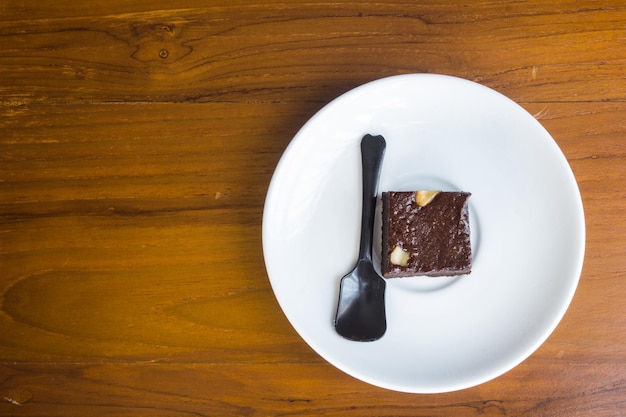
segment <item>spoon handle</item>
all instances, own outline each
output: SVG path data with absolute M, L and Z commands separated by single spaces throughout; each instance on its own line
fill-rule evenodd
M 359 259 L 367 259 L 371 261 L 372 257 L 373 233 L 375 211 L 378 185 L 386 143 L 382 135 L 374 136 L 367 134 L 362 138 L 361 145 L 362 167 L 362 179 L 363 191 L 362 212 L 361 235 L 360 240 Z

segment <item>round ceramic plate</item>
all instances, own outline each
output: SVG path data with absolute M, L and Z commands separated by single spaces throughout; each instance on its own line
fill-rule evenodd
M 302 127 L 283 155 L 275 171 L 267 194 L 263 219 L 263 248 L 268 274 L 278 302 L 296 331 L 317 353 L 339 369 L 367 383 L 394 390 L 416 393 L 446 392 L 474 386 L 501 375 L 523 361 L 545 341 L 562 318 L 575 292 L 582 266 L 585 240 L 584 214 L 577 184 L 565 157 L 546 130 L 519 105 L 491 89 L 463 79 L 441 75 L 417 74 L 385 78 L 360 86 L 329 103 Z M 363 343 L 345 340 L 336 333 L 333 325 L 340 278 L 353 268 L 358 250 L 361 207 L 360 141 L 364 134 L 384 135 L 387 145 L 378 191 L 432 189 L 471 191 L 469 207 L 473 261 L 472 273 L 466 276 L 434 278 L 418 277 L 387 280 L 386 302 L 388 329 L 379 341 Z M 374 261 L 380 264 L 380 233 L 374 234 Z

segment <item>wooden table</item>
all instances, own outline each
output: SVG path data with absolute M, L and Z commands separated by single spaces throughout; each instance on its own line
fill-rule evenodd
M 0 414 L 15 416 L 229 415 L 366 416 L 622 416 L 626 414 L 626 220 L 626 8 L 623 1 L 451 2 L 273 2 L 184 0 L 173 2 L 145 1 L 4 0 L 0 10 Z M 536 353 L 510 372 L 480 386 L 452 393 L 420 395 L 392 392 L 355 380 L 324 361 L 295 333 L 276 302 L 263 264 L 261 222 L 265 195 L 276 163 L 299 127 L 329 100 L 367 81 L 403 73 L 441 73 L 480 82 L 516 100 L 547 128 L 567 157 L 580 186 L 586 215 L 587 251 L 579 288 L 561 324 Z

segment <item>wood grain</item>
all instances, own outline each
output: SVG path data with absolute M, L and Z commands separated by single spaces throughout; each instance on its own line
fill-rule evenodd
M 623 81 L 626 53 L 622 29 L 626 11 L 620 1 L 604 2 L 601 8 L 594 2 L 570 2 L 526 4 L 499 2 L 484 5 L 379 3 L 368 5 L 352 2 L 327 4 L 300 2 L 265 4 L 237 4 L 203 7 L 197 5 L 167 10 L 127 6 L 83 8 L 61 14 L 44 6 L 19 13 L 7 8 L 0 32 L 4 56 L 0 73 L 5 81 L 2 95 L 16 103 L 38 101 L 239 101 L 327 101 L 331 96 L 369 80 L 398 73 L 429 72 L 452 74 L 479 81 L 502 91 L 517 101 L 555 101 L 622 100 L 626 92 Z
M 23 416 L 143 415 L 454 416 L 620 416 L 626 413 L 626 318 L 622 306 L 626 291 L 626 143 L 626 7 L 619 1 L 494 2 L 263 2 L 205 2 L 189 0 L 168 4 L 144 1 L 29 1 L 0 3 L 0 308 L 0 415 Z M 517 368 L 492 381 L 464 391 L 434 395 L 412 395 L 385 390 L 360 382 L 329 365 L 297 336 L 274 298 L 264 267 L 261 237 L 263 205 L 270 178 L 283 150 L 303 123 L 328 101 L 355 86 L 383 76 L 414 72 L 444 73 L 478 81 L 518 101 L 546 127 L 564 153 L 578 181 L 586 214 L 587 244 L 583 274 L 571 307 L 549 340 Z

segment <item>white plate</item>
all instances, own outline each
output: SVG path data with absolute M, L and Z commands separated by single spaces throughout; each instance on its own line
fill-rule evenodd
M 278 302 L 294 328 L 313 349 L 334 366 L 363 381 L 392 390 L 416 393 L 446 392 L 474 386 L 501 375 L 528 357 L 547 339 L 564 314 L 574 294 L 581 272 L 585 242 L 584 214 L 577 184 L 567 161 L 547 131 L 519 105 L 491 89 L 463 79 L 439 75 L 417 74 L 385 78 L 361 86 L 332 101 L 305 124 L 289 145 L 276 169 L 267 194 L 263 219 L 263 248 L 268 274 Z M 470 191 L 470 221 L 473 251 L 473 273 L 462 277 L 389 279 L 386 294 L 388 329 L 383 339 L 367 343 L 351 342 L 337 335 L 333 326 L 340 278 L 352 269 L 358 250 L 361 204 L 360 140 L 365 133 L 382 134 L 388 142 L 378 191 L 393 190 L 438 189 Z M 375 235 L 375 261 L 379 261 L 380 234 Z

